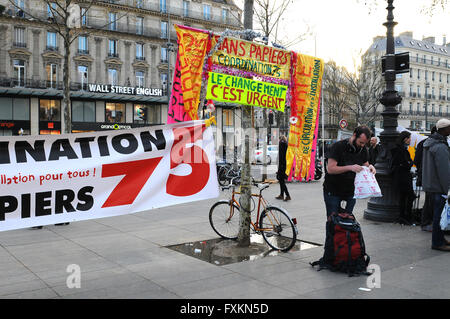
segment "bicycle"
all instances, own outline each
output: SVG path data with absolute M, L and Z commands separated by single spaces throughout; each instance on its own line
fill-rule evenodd
M 269 187 L 269 184 L 253 184 L 259 188 L 259 194 L 252 194 L 252 198 L 254 197 L 258 198 L 258 206 L 256 218 L 250 221 L 251 227 L 255 233 L 261 234 L 266 243 L 273 249 L 285 252 L 289 251 L 295 244 L 297 237 L 298 231 L 296 218 L 291 218 L 287 212 L 282 208 L 271 205 L 264 199 L 262 192 Z M 241 205 L 236 199 L 235 195 L 239 195 L 241 193 L 234 190 L 236 186 L 232 181 L 231 185 L 222 187 L 222 190 L 232 188 L 231 200 L 221 200 L 215 203 L 211 208 L 209 214 L 209 221 L 214 231 L 220 236 L 225 239 L 237 239 L 239 230 L 240 212 Z
M 241 173 L 240 166 L 236 169 L 234 168 L 232 164 L 228 164 L 224 165 L 218 169 L 218 182 L 220 186 L 225 186 L 230 183 L 233 178 L 240 178 Z

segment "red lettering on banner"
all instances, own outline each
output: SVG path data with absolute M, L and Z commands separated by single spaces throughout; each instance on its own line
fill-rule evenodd
M 190 175 L 182 176 L 171 174 L 169 176 L 166 187 L 166 192 L 171 195 L 176 196 L 191 196 L 201 191 L 206 185 L 209 179 L 210 171 L 210 166 L 207 155 L 202 148 L 194 144 L 187 149 L 186 144 L 193 143 L 198 140 L 202 139 L 203 132 L 206 128 L 205 125 L 186 128 L 177 128 L 173 130 L 174 134 L 174 143 L 172 147 L 170 155 L 171 159 L 171 164 L 170 168 L 172 169 L 181 164 L 186 164 L 190 165 L 192 170 Z
M 150 177 L 162 158 L 161 156 L 156 158 L 128 162 L 109 164 L 104 164 L 102 167 L 102 178 L 122 175 L 126 175 L 124 177 L 114 189 L 101 208 L 127 205 L 132 204 L 147 181 Z

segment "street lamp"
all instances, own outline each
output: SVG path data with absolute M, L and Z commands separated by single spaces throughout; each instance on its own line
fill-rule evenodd
M 386 88 L 380 100 L 381 104 L 385 107 L 382 113 L 384 129 L 380 136 L 382 150 L 379 154 L 375 165 L 377 172 L 376 177 L 383 196 L 371 198 L 368 203 L 367 208 L 364 212 L 364 218 L 371 220 L 385 222 L 392 222 L 397 219 L 399 212 L 398 190 L 393 185 L 393 179 L 390 170 L 389 164 L 391 156 L 391 151 L 395 146 L 396 140 L 399 134 L 397 130 L 398 123 L 397 120 L 399 113 L 395 107 L 403 100 L 395 89 L 396 71 L 396 61 L 393 31 L 395 25 L 393 13 L 393 0 L 388 0 L 388 9 L 387 22 L 383 23 L 387 27 L 386 40 L 385 76 Z
M 428 82 L 425 85 L 425 131 L 429 130 L 428 129 L 428 89 L 430 85 Z

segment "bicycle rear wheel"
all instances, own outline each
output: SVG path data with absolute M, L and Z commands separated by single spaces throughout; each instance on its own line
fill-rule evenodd
M 211 208 L 209 214 L 209 219 L 211 226 L 216 233 L 223 238 L 228 239 L 237 239 L 239 231 L 240 214 L 238 206 L 227 201 L 222 201 L 214 204 Z
M 218 172 L 217 174 L 218 178 L 219 185 L 221 186 L 225 186 L 229 184 L 229 180 L 226 175 L 227 175 L 228 169 L 227 167 L 221 167 Z
M 287 214 L 277 207 L 267 207 L 262 213 L 260 220 L 260 229 L 263 237 L 266 242 L 271 248 L 285 252 L 291 249 L 295 244 L 297 236 L 297 229 L 293 222 Z

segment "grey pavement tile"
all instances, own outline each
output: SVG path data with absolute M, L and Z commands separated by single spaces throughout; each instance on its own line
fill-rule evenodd
M 37 279 L 31 279 L 31 278 L 28 280 L 23 282 L 13 283 L 5 285 L 0 286 L 0 297 L 9 295 L 14 294 L 29 293 L 27 292 L 43 289 L 48 288 L 45 283 L 41 280 Z
M 95 236 L 106 235 L 110 234 L 117 233 L 117 230 L 109 226 L 104 225 L 97 222 L 97 220 L 88 220 L 86 221 L 81 221 L 73 222 L 68 225 L 60 226 L 46 226 L 47 229 L 67 239 L 71 239 L 88 236 Z
M 189 298 L 194 295 L 207 291 L 213 290 L 219 288 L 223 289 L 226 287 L 234 285 L 241 283 L 245 281 L 251 281 L 254 279 L 238 274 L 225 274 L 227 275 L 218 276 L 189 282 L 172 286 L 170 290 L 178 295 L 183 298 Z
M 279 288 L 271 285 L 259 280 L 251 280 L 249 281 L 245 281 L 223 287 L 216 287 L 218 288 L 190 295 L 189 298 L 196 299 L 218 298 L 227 299 L 285 299 L 294 297 L 296 294 L 285 289 Z
M 263 259 L 255 261 L 250 261 L 242 262 L 228 265 L 220 266 L 222 267 L 239 274 L 247 276 L 252 278 L 259 279 L 263 278 L 266 276 L 271 276 L 276 277 L 284 273 L 300 269 L 305 267 L 305 266 L 297 262 L 282 257 L 276 256 L 271 257 L 267 257 Z
M 450 298 L 450 276 L 448 276 L 448 271 L 443 271 L 434 269 L 431 271 L 428 267 L 412 266 L 404 266 L 381 273 L 381 284 L 386 283 L 392 286 L 398 287 L 412 291 L 430 296 L 432 298 Z
M 80 291 L 76 288 L 73 288 L 73 293 L 65 295 L 62 298 L 69 299 L 103 299 L 126 298 L 134 298 L 131 296 L 147 296 L 142 298 L 147 298 L 151 295 L 154 298 L 166 298 L 170 296 L 175 296 L 174 294 L 148 280 L 143 279 L 139 282 L 125 283 L 87 291 Z
M 359 288 L 368 289 L 365 283 L 365 276 L 360 278 L 362 280 L 356 280 L 331 287 L 310 292 L 306 294 L 299 296 L 299 298 L 318 299 L 426 299 L 430 297 L 427 295 L 397 287 L 385 284 L 381 284 L 380 288 L 373 288 L 368 291 L 359 289 Z
M 60 297 L 51 289 L 49 288 L 43 288 L 45 289 L 40 289 L 11 294 L 2 296 L 0 296 L 0 298 L 5 299 L 51 299 Z
M 0 232 L 0 245 L 6 247 L 16 245 L 22 245 L 38 243 L 45 242 L 50 242 L 60 240 L 64 238 L 45 228 L 42 229 L 26 229 L 16 230 L 12 231 Z
M 130 271 L 123 268 L 115 268 L 111 269 L 108 269 L 84 273 L 81 273 L 80 288 L 68 288 L 67 283 L 65 282 L 52 287 L 58 295 L 63 296 L 79 293 L 85 293 L 85 292 L 113 287 L 119 287 L 129 285 L 138 282 L 146 281 L 146 279 Z
M 80 246 L 84 247 L 97 253 L 101 255 L 111 253 L 120 250 L 126 251 L 131 250 L 147 249 L 153 245 L 150 243 L 129 233 L 118 233 L 105 235 L 89 236 L 77 238 L 74 238 L 73 241 Z

